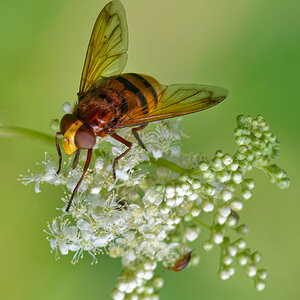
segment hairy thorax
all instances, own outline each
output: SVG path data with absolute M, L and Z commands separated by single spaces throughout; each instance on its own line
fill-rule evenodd
M 79 102 L 74 108 L 73 113 L 77 118 L 81 120 L 92 129 L 95 135 L 103 137 L 114 132 L 114 125 L 117 121 L 121 114 L 120 105 L 121 107 L 122 98 L 120 94 L 115 91 L 111 89 L 104 89 L 100 87 L 92 89 L 82 95 L 79 96 Z

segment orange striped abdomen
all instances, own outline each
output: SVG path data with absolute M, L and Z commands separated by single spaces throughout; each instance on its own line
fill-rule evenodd
M 106 87 L 120 92 L 123 98 L 126 103 L 122 103 L 122 112 L 123 114 L 137 106 L 142 108 L 143 113 L 147 114 L 153 111 L 156 107 L 159 95 L 161 91 L 160 85 L 157 80 L 147 75 L 134 73 L 128 73 L 115 76 L 109 78 L 109 81 Z

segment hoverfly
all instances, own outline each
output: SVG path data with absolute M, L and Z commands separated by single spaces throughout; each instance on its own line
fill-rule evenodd
M 179 272 L 177 271 L 181 271 L 187 267 L 191 259 L 192 251 L 189 251 L 181 258 L 177 260 L 175 264 L 171 267 L 168 268 L 168 270 L 174 271 Z
M 117 161 L 130 151 L 132 143 L 124 139 L 116 133 L 117 129 L 133 125 L 132 133 L 142 148 L 146 149 L 137 132 L 146 127 L 149 122 L 180 116 L 209 108 L 219 103 L 226 98 L 228 91 L 221 87 L 191 84 L 176 84 L 167 86 L 160 83 L 155 79 L 148 75 L 133 73 L 120 74 L 123 70 L 127 61 L 128 35 L 126 18 L 124 8 L 118 0 L 113 0 L 106 5 L 99 14 L 93 29 L 88 48 L 83 69 L 78 96 L 78 101 L 74 107 L 72 114 L 67 114 L 62 117 L 60 124 L 60 131 L 56 133 L 56 145 L 59 158 L 59 166 L 57 174 L 61 171 L 62 156 L 59 145 L 58 136 L 63 134 L 63 146 L 67 156 L 76 153 L 73 164 L 74 168 L 78 162 L 81 149 L 88 150 L 87 157 L 81 178 L 74 189 L 66 209 L 68 212 L 75 194 L 79 187 L 89 166 L 92 155 L 92 149 L 96 142 L 96 136 L 104 137 L 109 136 L 126 145 L 129 149 L 114 159 L 113 168 L 113 175 L 116 180 L 115 170 Z

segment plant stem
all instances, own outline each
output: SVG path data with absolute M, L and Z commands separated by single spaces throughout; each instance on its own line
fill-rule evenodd
M 35 130 L 18 127 L 2 126 L 0 126 L 0 137 L 23 137 L 39 141 L 45 143 L 53 145 L 55 142 L 54 137 L 50 135 L 40 132 Z
M 163 158 L 161 158 L 157 159 L 157 160 L 152 157 L 150 157 L 150 162 L 154 165 L 158 167 L 165 167 L 179 174 L 190 171 L 189 169 L 186 169 L 179 166 L 178 165 Z
M 165 167 L 169 169 L 178 174 L 182 174 L 184 173 L 191 176 L 195 176 L 199 175 L 199 170 L 195 169 L 188 169 L 181 167 L 178 165 L 163 158 L 155 159 L 152 157 L 150 157 L 150 162 L 154 165 L 158 167 Z
M 206 229 L 211 232 L 212 230 L 210 226 L 204 223 L 198 219 L 197 218 L 193 218 L 193 221 Z

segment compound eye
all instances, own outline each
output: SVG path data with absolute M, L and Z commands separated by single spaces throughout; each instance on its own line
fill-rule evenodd
M 93 132 L 88 128 L 84 125 L 82 125 L 77 131 L 75 135 L 75 142 L 76 146 L 80 149 L 90 149 L 94 146 L 96 142 L 96 138 Z
M 61 133 L 64 134 L 76 120 L 76 118 L 71 114 L 66 114 L 66 116 L 65 114 L 61 120 L 60 125 L 60 127 Z

